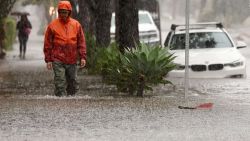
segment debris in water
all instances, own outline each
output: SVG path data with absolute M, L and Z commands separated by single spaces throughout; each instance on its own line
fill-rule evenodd
M 212 109 L 213 105 L 213 103 L 204 103 L 202 104 L 201 104 L 195 107 L 182 106 L 178 106 L 179 109 Z

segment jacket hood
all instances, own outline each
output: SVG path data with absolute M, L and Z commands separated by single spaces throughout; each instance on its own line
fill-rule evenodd
M 72 11 L 72 7 L 69 1 L 60 1 L 58 4 L 58 11 L 59 9 L 63 9 L 67 10 Z

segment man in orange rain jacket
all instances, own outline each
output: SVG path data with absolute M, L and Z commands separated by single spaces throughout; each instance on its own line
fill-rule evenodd
M 50 23 L 47 28 L 44 41 L 44 47 L 45 61 L 47 64 L 47 69 L 52 70 L 53 68 L 54 73 L 55 95 L 58 96 L 69 95 L 75 95 L 79 88 L 77 80 L 77 59 L 80 58 L 80 68 L 84 67 L 86 63 L 86 46 L 84 34 L 83 30 L 79 22 L 75 20 L 70 17 L 72 9 L 71 5 L 69 1 L 60 1 L 58 5 L 58 11 L 59 17 Z

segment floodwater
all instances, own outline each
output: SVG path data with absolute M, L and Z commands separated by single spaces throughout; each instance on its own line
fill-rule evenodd
M 103 86 L 99 77 L 93 76 L 87 76 L 80 72 L 79 79 L 81 83 L 81 88 L 79 93 L 73 97 L 64 97 L 60 98 L 53 96 L 53 77 L 52 72 L 46 70 L 42 59 L 38 55 L 33 58 L 32 52 L 37 52 L 41 43 L 40 41 L 28 43 L 35 48 L 29 50 L 29 54 L 26 60 L 19 60 L 19 58 L 14 57 L 17 52 L 13 51 L 5 62 L 1 62 L 0 81 L 0 141 L 42 141 L 46 140 L 51 141 L 128 141 L 164 141 L 168 140 L 175 141 L 198 141 L 202 140 L 211 141 L 248 141 L 250 137 L 250 94 L 250 79 L 191 79 L 190 84 L 189 93 L 186 100 L 183 98 L 184 90 L 183 78 L 169 78 L 175 85 L 162 85 L 155 87 L 153 92 L 147 92 L 144 98 L 129 97 L 122 94 L 116 93 L 114 87 Z M 206 102 L 214 102 L 214 108 L 207 110 L 200 109 L 192 110 L 188 110 L 178 109 L 178 106 L 189 106 L 193 107 Z
M 164 140 L 178 141 L 182 140 L 189 141 L 198 141 L 202 140 L 211 141 L 219 141 L 223 140 L 230 141 L 248 141 L 250 137 L 250 116 L 249 79 L 201 80 L 191 80 L 190 93 L 185 102 L 183 99 L 183 86 L 182 81 L 177 79 L 173 80 L 176 85 L 176 87 L 162 85 L 155 88 L 155 92 L 148 92 L 146 97 L 142 98 L 130 97 L 114 93 L 110 88 L 103 92 L 92 85 L 100 85 L 98 80 L 83 82 L 84 76 L 80 77 L 82 84 L 87 86 L 82 86 L 78 96 L 57 98 L 53 94 L 53 87 L 50 73 L 46 72 L 34 73 L 21 72 L 17 73 L 11 73 L 12 79 L 8 82 L 4 81 L 1 85 L 0 106 L 0 141 L 42 141 L 46 140 L 51 141 L 120 141 L 166 141 Z M 205 103 L 210 102 L 214 103 L 214 107 L 209 110 L 183 110 L 176 108 L 179 106 L 196 106 L 201 103 Z M 16 78 L 21 81 L 15 81 Z
M 0 60 L 0 141 L 109 141 L 216 141 L 249 141 L 250 135 L 250 73 L 249 68 L 250 58 L 250 49 L 246 48 L 241 50 L 248 60 L 248 78 L 244 79 L 190 79 L 190 85 L 189 92 L 185 100 L 184 97 L 184 82 L 183 78 L 168 78 L 173 82 L 174 86 L 168 85 L 160 85 L 154 88 L 154 92 L 147 92 L 145 98 L 130 97 L 120 93 L 116 93 L 114 87 L 102 85 L 99 77 L 93 76 L 87 76 L 81 71 L 79 76 L 80 84 L 80 90 L 77 96 L 60 98 L 53 96 L 53 77 L 52 72 L 45 69 L 45 65 L 43 61 L 42 46 L 43 37 L 35 36 L 34 30 L 36 30 L 35 22 L 33 22 L 32 38 L 29 39 L 26 59 L 21 61 L 18 57 L 18 44 L 15 44 L 13 52 L 9 52 L 6 60 Z M 187 106 L 194 107 L 200 104 L 208 102 L 212 102 L 214 105 L 212 109 L 198 109 L 192 110 L 182 109 L 178 109 L 178 106 Z M 30 18 L 36 18 L 31 15 Z

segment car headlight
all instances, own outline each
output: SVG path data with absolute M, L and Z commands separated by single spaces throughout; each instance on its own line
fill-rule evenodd
M 231 63 L 224 64 L 225 68 L 226 66 L 233 67 L 237 67 L 245 65 L 244 64 L 244 62 L 242 61 L 236 60 L 238 61 L 235 61 Z

